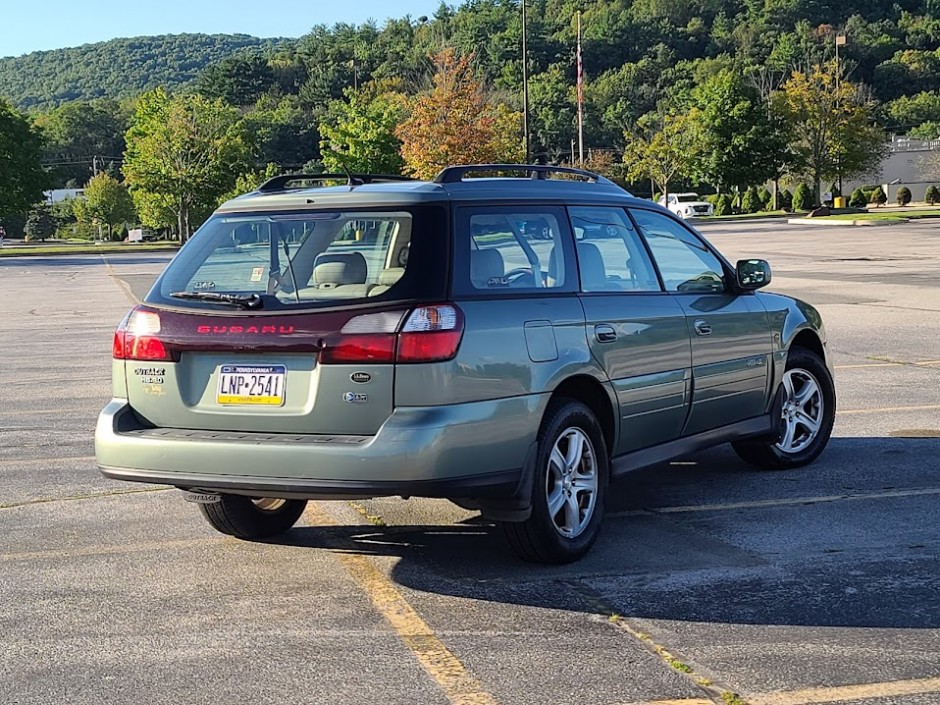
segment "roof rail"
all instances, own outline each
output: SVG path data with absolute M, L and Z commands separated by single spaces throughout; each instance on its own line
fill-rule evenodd
M 532 179 L 543 180 L 547 178 L 549 174 L 566 174 L 579 177 L 583 180 L 598 184 L 615 185 L 612 181 L 596 173 L 574 168 L 546 165 L 512 164 L 479 164 L 477 165 L 463 165 L 446 167 L 435 177 L 434 182 L 440 184 L 461 182 L 467 174 L 486 172 L 511 171 L 529 174 Z
M 342 181 L 351 186 L 380 182 L 413 181 L 410 177 L 395 175 L 361 174 L 331 173 L 313 174 L 285 174 L 271 178 L 258 187 L 257 191 L 261 193 L 275 193 L 303 187 L 299 186 L 293 187 L 288 185 L 294 182 L 309 182 Z

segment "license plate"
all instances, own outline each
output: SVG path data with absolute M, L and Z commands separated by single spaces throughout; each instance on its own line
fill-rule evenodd
M 260 405 L 279 406 L 283 405 L 286 382 L 286 367 L 281 365 L 261 366 L 239 365 L 224 365 L 219 367 L 217 401 L 221 405 Z

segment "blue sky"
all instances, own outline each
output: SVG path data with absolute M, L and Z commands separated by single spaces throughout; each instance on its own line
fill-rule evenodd
M 74 46 L 119 37 L 189 32 L 208 33 L 241 33 L 264 37 L 279 36 L 296 37 L 306 33 L 313 25 L 323 23 L 330 25 L 339 22 L 360 23 L 371 18 L 381 23 L 390 17 L 433 15 L 441 0 L 296 0 L 46 0 L 36 3 L 25 0 L 0 0 L 0 56 L 14 56 L 35 51 Z

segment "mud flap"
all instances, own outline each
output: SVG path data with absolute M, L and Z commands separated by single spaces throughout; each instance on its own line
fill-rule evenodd
M 521 522 L 526 520 L 530 517 L 532 510 L 532 499 L 537 451 L 537 442 L 533 442 L 530 446 L 526 456 L 518 486 L 512 496 L 505 498 L 474 500 L 484 519 L 496 522 Z

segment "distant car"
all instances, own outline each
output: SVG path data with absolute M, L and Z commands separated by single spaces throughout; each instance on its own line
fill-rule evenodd
M 681 218 L 686 219 L 701 216 L 713 216 L 713 205 L 705 201 L 700 200 L 699 195 L 695 193 L 681 193 L 677 194 L 669 194 L 667 203 L 667 197 L 661 197 L 658 202 L 661 205 L 666 207 L 675 214 Z

